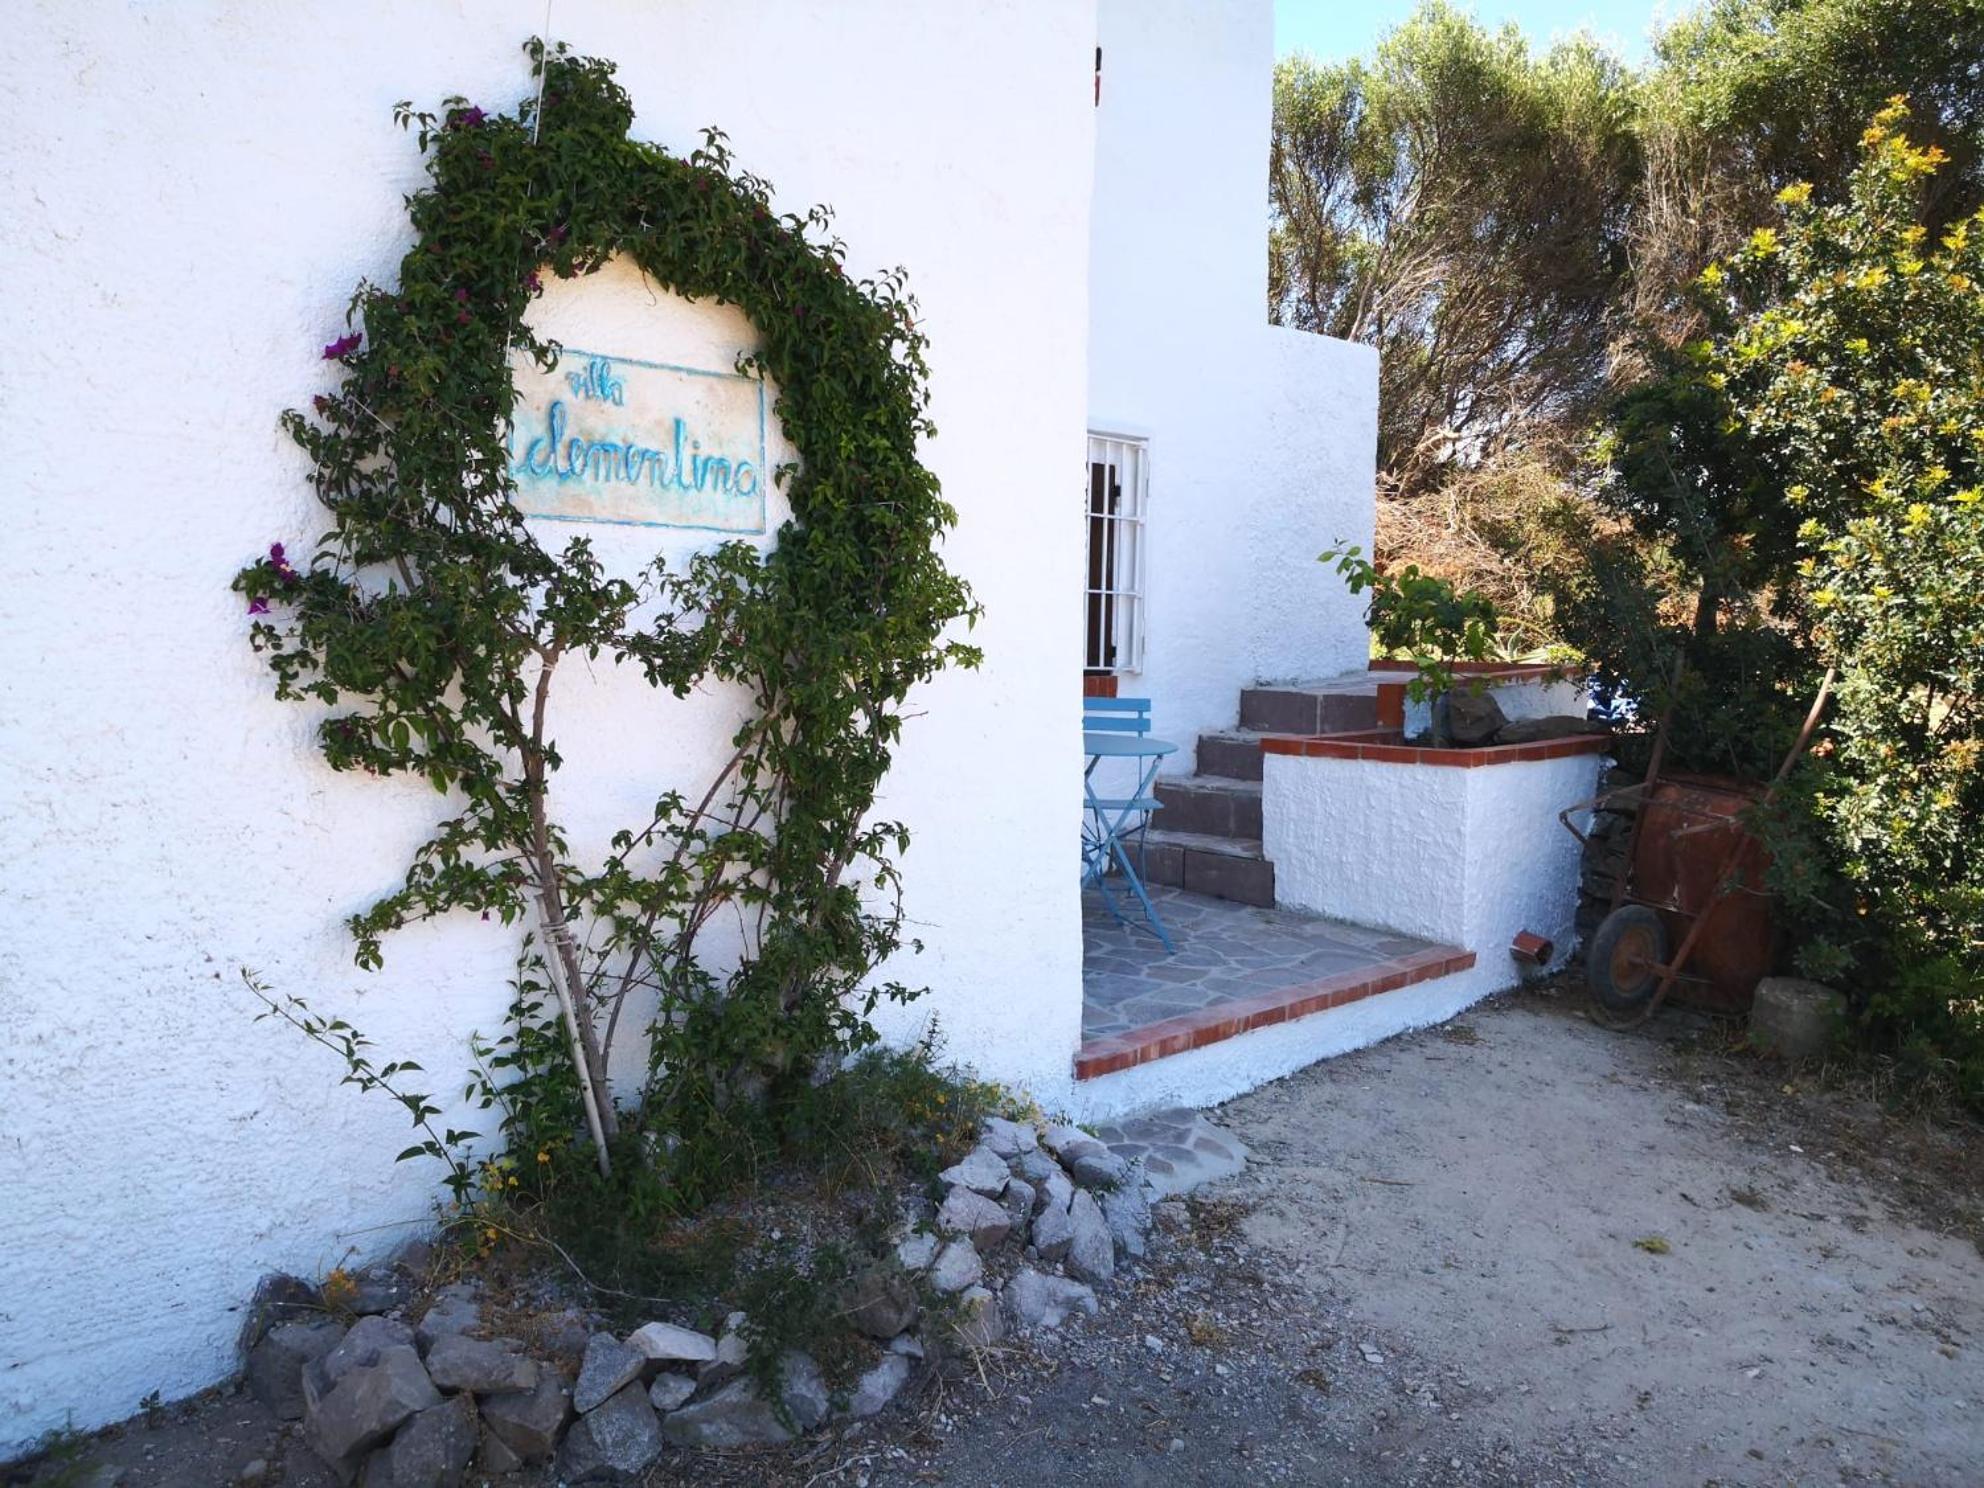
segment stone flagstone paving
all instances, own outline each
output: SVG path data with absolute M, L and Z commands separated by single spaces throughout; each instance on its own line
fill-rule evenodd
M 1247 1148 L 1230 1132 L 1212 1122 L 1204 1113 L 1182 1107 L 1148 1113 L 1115 1123 L 1097 1124 L 1094 1135 L 1127 1161 L 1142 1161 L 1146 1178 L 1157 1197 L 1170 1197 L 1188 1193 L 1204 1184 L 1233 1177 L 1243 1169 L 1248 1156 Z
M 1388 931 L 1279 909 L 1251 907 L 1153 884 L 1149 891 L 1178 951 L 1169 956 L 1137 913 L 1134 901 L 1119 885 L 1111 887 L 1129 923 L 1114 920 L 1095 889 L 1084 892 L 1084 1040 L 1122 1034 L 1170 1018 L 1195 1013 L 1226 1002 L 1300 986 L 1338 973 L 1358 970 L 1430 948 L 1433 943 Z

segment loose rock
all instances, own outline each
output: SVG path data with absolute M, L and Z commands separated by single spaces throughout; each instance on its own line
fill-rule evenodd
M 1078 1186 L 1091 1190 L 1110 1190 L 1123 1185 L 1129 1176 L 1129 1164 L 1121 1157 L 1098 1144 L 1095 1150 L 1078 1152 L 1068 1160 L 1069 1172 Z
M 944 1233 L 968 1235 L 981 1251 L 995 1248 L 1011 1232 L 1012 1222 L 1003 1206 L 967 1187 L 955 1187 L 950 1190 L 937 1217 L 937 1228 Z
M 944 1183 L 961 1186 L 988 1197 L 996 1197 L 1002 1192 L 1010 1176 L 1005 1161 L 988 1146 L 980 1145 L 972 1150 L 963 1160 L 942 1172 L 939 1176 Z
M 268 1331 L 282 1323 L 319 1321 L 323 1319 L 322 1295 L 316 1285 L 287 1273 L 270 1273 L 259 1281 L 246 1313 L 240 1343 L 244 1351 L 251 1351 Z
M 1100 1195 L 1099 1205 L 1120 1256 L 1141 1259 L 1146 1253 L 1148 1236 L 1152 1222 L 1151 1208 L 1147 1188 L 1140 1182 L 1132 1182 Z
M 944 1295 L 955 1294 L 978 1282 L 983 1277 L 983 1263 L 978 1251 L 968 1240 L 956 1239 L 945 1245 L 929 1275 L 929 1282 L 933 1289 Z M 890 1334 L 902 1331 L 899 1327 Z
M 1077 1308 L 1092 1316 L 1098 1311 L 1097 1298 L 1091 1288 L 1076 1281 L 1044 1274 L 1028 1268 L 1021 1268 L 1006 1286 L 1003 1296 L 1006 1313 L 1017 1329 L 1058 1328 Z
M 535 1340 L 538 1349 L 576 1367 L 582 1358 L 592 1330 L 584 1313 L 580 1309 L 568 1307 L 557 1312 L 540 1316 L 536 1321 Z
M 628 1336 L 626 1346 L 638 1352 L 647 1360 L 665 1362 L 705 1362 L 716 1358 L 717 1341 L 706 1334 L 659 1321 L 646 1324 Z
M 784 1354 L 782 1397 L 787 1410 L 801 1430 L 811 1430 L 825 1422 L 831 1410 L 831 1396 L 821 1370 L 810 1356 L 795 1351 Z
M 310 1404 L 305 1417 L 305 1435 L 313 1449 L 347 1479 L 356 1471 L 358 1455 L 384 1442 L 415 1413 L 441 1403 L 441 1398 L 411 1345 L 396 1345 L 380 1350 L 374 1362 L 352 1366 L 325 1395 Z
M 1836 1041 L 1845 1022 L 1847 1003 L 1840 993 L 1817 982 L 1791 977 L 1762 978 L 1755 988 L 1749 1023 L 1751 1041 L 1761 1050 L 1787 1058 L 1809 1058 L 1823 1053 Z
M 396 1432 L 389 1446 L 375 1457 L 368 1471 L 367 1488 L 377 1476 L 392 1488 L 460 1488 L 476 1448 L 478 1437 L 477 1411 L 472 1396 L 460 1395 L 417 1413 Z
M 414 1334 L 405 1324 L 380 1316 L 368 1316 L 360 1319 L 346 1334 L 338 1346 L 306 1369 L 304 1380 L 306 1403 L 311 1393 L 322 1394 L 332 1388 L 353 1368 L 375 1362 L 385 1348 L 412 1346 Z
M 794 1434 L 758 1394 L 752 1381 L 737 1378 L 707 1399 L 687 1405 L 668 1414 L 662 1422 L 662 1434 L 667 1443 L 686 1448 L 721 1449 L 788 1441 Z
M 1056 1175 L 1061 1175 L 1062 1171 L 1052 1156 L 1043 1151 L 1037 1149 L 1020 1154 L 1011 1164 L 1012 1172 L 1037 1187 Z
M 413 1298 L 413 1288 L 410 1278 L 394 1266 L 369 1267 L 352 1277 L 349 1295 L 341 1299 L 346 1310 L 362 1317 L 386 1313 L 402 1306 Z
M 480 1448 L 476 1460 L 476 1467 L 481 1472 L 500 1476 L 521 1471 L 528 1463 L 494 1432 L 485 1431 L 482 1436 Z
M 641 1350 L 621 1343 L 609 1333 L 595 1333 L 588 1344 L 573 1393 L 573 1407 L 583 1415 L 594 1409 L 625 1386 L 640 1377 L 648 1359 Z
M 982 1123 L 982 1144 L 1003 1159 L 1014 1159 L 1036 1150 L 1038 1145 L 1038 1132 L 1029 1124 L 1016 1122 L 996 1116 L 988 1116 Z
M 480 1326 L 481 1311 L 474 1286 L 466 1283 L 456 1283 L 442 1289 L 420 1321 L 415 1331 L 416 1344 L 424 1354 L 439 1337 L 468 1333 Z
M 1073 1240 L 1074 1232 L 1068 1203 L 1051 1203 L 1042 1209 L 1033 1221 L 1032 1238 L 1036 1252 L 1043 1261 L 1060 1261 L 1065 1257 Z
M 1023 1179 L 1015 1177 L 1008 1180 L 1000 1200 L 1006 1208 L 1014 1233 L 1023 1232 L 1034 1209 L 1036 1195 L 1033 1185 Z
M 666 1413 L 683 1405 L 693 1396 L 697 1388 L 697 1382 L 684 1374 L 665 1373 L 658 1376 L 649 1387 L 650 1404 L 659 1412 Z
M 333 1351 L 343 1339 L 346 1329 L 333 1319 L 322 1317 L 307 1321 L 281 1322 L 267 1329 L 249 1352 L 245 1374 L 252 1394 L 281 1420 L 301 1419 L 306 1408 L 302 1380 L 304 1369 Z
M 1064 1125 L 1054 1125 L 1047 1128 L 1040 1138 L 1042 1144 L 1065 1166 L 1071 1165 L 1077 1156 L 1093 1151 L 1107 1151 L 1106 1147 L 1095 1137 L 1076 1127 Z
M 746 1316 L 741 1312 L 731 1314 L 726 1323 L 726 1329 L 719 1341 L 714 1359 L 701 1364 L 698 1372 L 701 1383 L 707 1385 L 720 1383 L 741 1373 L 748 1359 L 748 1344 L 741 1331 Z
M 1509 722 L 1496 699 L 1485 687 L 1478 691 L 1459 685 L 1435 701 L 1435 711 L 1444 713 L 1447 735 L 1455 745 L 1472 746 L 1487 743 Z
M 661 1423 L 645 1391 L 637 1384 L 630 1384 L 617 1391 L 571 1426 L 557 1455 L 557 1471 L 567 1483 L 622 1482 L 636 1479 L 661 1453 L 663 1442 Z
M 1072 1235 L 1067 1254 L 1067 1265 L 1070 1273 L 1080 1280 L 1092 1283 L 1104 1283 L 1113 1279 L 1115 1272 L 1114 1239 L 1093 1196 L 1085 1190 L 1076 1194 L 1070 1208 Z
M 848 1414 L 857 1420 L 872 1417 L 888 1405 L 900 1391 L 912 1372 L 912 1361 L 906 1356 L 890 1353 L 863 1375 L 849 1399 Z
M 985 1348 L 997 1343 L 1004 1335 L 1004 1326 L 997 1300 L 989 1290 L 982 1286 L 973 1286 L 961 1294 L 959 1312 L 952 1326 L 951 1335 L 956 1343 L 968 1349 Z
M 502 1439 L 505 1445 L 526 1463 L 548 1461 L 556 1447 L 559 1434 L 572 1412 L 571 1395 L 565 1380 L 549 1369 L 542 1370 L 534 1390 L 493 1395 L 482 1402 L 482 1419 L 489 1432 Z
M 879 1266 L 871 1268 L 856 1279 L 849 1289 L 844 1309 L 850 1322 L 863 1333 L 878 1339 L 889 1339 L 914 1324 L 918 1310 L 915 1289 L 904 1275 Z
M 896 1245 L 896 1256 L 903 1269 L 913 1273 L 925 1270 L 934 1262 L 940 1243 L 938 1237 L 925 1231 L 904 1236 Z
M 484 1341 L 457 1335 L 440 1338 L 429 1351 L 426 1362 L 431 1379 L 444 1390 L 457 1391 L 466 1390 L 482 1394 L 532 1390 L 537 1385 L 538 1364 L 520 1354 L 519 1347 L 513 1340 Z

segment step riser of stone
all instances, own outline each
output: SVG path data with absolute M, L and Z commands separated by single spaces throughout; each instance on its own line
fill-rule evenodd
M 1196 766 L 1198 774 L 1248 781 L 1260 781 L 1263 777 L 1262 751 L 1258 740 L 1237 738 L 1219 735 L 1201 735 L 1196 743 Z
M 1143 873 L 1147 882 L 1179 887 L 1187 891 L 1259 907 L 1272 907 L 1274 903 L 1274 864 L 1258 857 L 1241 857 L 1152 842 L 1148 847 Z
M 1291 689 L 1253 688 L 1241 692 L 1240 723 L 1241 729 L 1305 735 L 1376 727 L 1377 721 L 1377 702 L 1375 694 L 1317 693 Z
M 1155 789 L 1156 798 L 1163 804 L 1158 823 L 1165 829 L 1216 836 L 1259 840 L 1263 835 L 1261 793 L 1194 784 L 1191 780 L 1173 782 L 1160 780 Z

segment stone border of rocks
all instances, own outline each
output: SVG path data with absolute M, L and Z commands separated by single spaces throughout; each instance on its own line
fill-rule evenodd
M 482 1308 L 473 1282 L 445 1287 L 411 1324 L 412 1283 L 389 1267 L 361 1274 L 342 1304 L 360 1317 L 350 1327 L 325 1311 L 316 1289 L 286 1276 L 265 1282 L 250 1316 L 247 1386 L 281 1418 L 302 1421 L 305 1440 L 343 1482 L 369 1488 L 458 1488 L 471 1468 L 498 1475 L 549 1461 L 567 1484 L 635 1481 L 670 1447 L 720 1449 L 786 1441 L 836 1420 L 858 1420 L 879 1414 L 922 1372 L 1018 1333 L 1054 1328 L 1099 1308 L 1096 1290 L 1146 1253 L 1153 1190 L 1142 1168 L 1079 1128 L 987 1118 L 974 1150 L 940 1175 L 945 1191 L 940 1205 L 914 1204 L 884 1253 L 850 1282 L 842 1307 L 852 1326 L 877 1344 L 881 1355 L 842 1398 L 831 1392 L 817 1362 L 800 1352 L 784 1355 L 779 1400 L 767 1400 L 747 1368 L 747 1318 L 733 1312 L 717 1337 L 658 1320 L 621 1337 L 595 1331 L 586 1338 L 576 1376 L 512 1338 L 482 1336 Z

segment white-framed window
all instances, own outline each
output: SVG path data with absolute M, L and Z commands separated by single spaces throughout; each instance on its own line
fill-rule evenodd
M 1116 673 L 1141 671 L 1143 663 L 1145 624 L 1145 537 L 1149 455 L 1147 440 L 1090 432 L 1086 519 L 1085 670 Z

